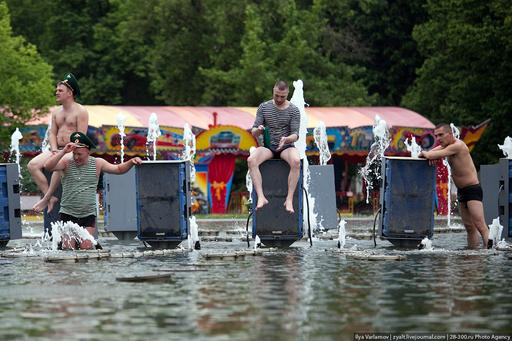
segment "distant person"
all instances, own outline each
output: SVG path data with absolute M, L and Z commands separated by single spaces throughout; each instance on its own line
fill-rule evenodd
M 270 136 L 269 145 L 262 147 L 258 147 L 249 157 L 247 161 L 253 185 L 258 197 L 256 210 L 261 209 L 264 205 L 268 204 L 268 200 L 265 198 L 262 187 L 262 177 L 259 168 L 260 164 L 267 160 L 280 158 L 284 160 L 289 164 L 290 168 L 288 179 L 288 192 L 284 204 L 286 210 L 290 213 L 294 213 L 293 204 L 293 197 L 298 181 L 300 174 L 300 158 L 298 150 L 294 146 L 294 142 L 298 140 L 299 135 L 300 117 L 300 113 L 298 108 L 287 100 L 289 92 L 289 87 L 287 83 L 283 81 L 279 81 L 274 85 L 273 92 L 273 99 L 260 104 L 252 130 L 253 136 L 257 137 L 263 134 L 266 128 Z
M 59 171 L 62 176 L 62 196 L 60 205 L 59 218 L 64 222 L 70 221 L 83 227 L 93 236 L 96 220 L 96 190 L 100 174 L 102 172 L 114 174 L 123 174 L 129 171 L 134 165 L 143 163 L 139 157 L 133 158 L 121 164 L 115 165 L 110 163 L 103 159 L 90 156 L 91 152 L 91 148 L 95 148 L 94 144 L 86 135 L 81 132 L 73 132 L 69 138 L 70 142 L 65 145 L 64 149 L 58 151 L 54 154 L 45 162 L 44 167 L 50 171 Z M 63 248 L 75 248 L 75 239 L 68 236 L 63 239 Z M 80 248 L 87 249 L 92 247 L 92 243 L 89 239 L 81 242 Z M 67 153 L 72 153 L 72 156 L 66 156 Z
M 59 185 L 57 174 L 53 174 L 49 185 L 45 175 L 42 171 L 45 162 L 53 155 L 65 146 L 71 133 L 77 131 L 87 134 L 88 124 L 88 112 L 83 106 L 75 102 L 75 98 L 80 95 L 80 89 L 77 81 L 73 74 L 68 73 L 64 76 L 64 80 L 58 83 L 56 89 L 56 101 L 62 104 L 52 111 L 51 126 L 49 134 L 50 151 L 42 153 L 35 157 L 28 163 L 27 167 L 34 181 L 42 192 L 44 196 L 41 200 L 34 205 L 33 210 L 37 212 L 42 212 L 44 207 L 48 207 L 47 213 L 51 212 L 55 204 L 59 200 L 53 194 Z
M 450 166 L 453 180 L 458 190 L 459 212 L 467 232 L 467 237 L 468 247 L 472 249 L 478 248 L 480 241 L 478 233 L 481 235 L 484 248 L 489 247 L 488 242 L 489 230 L 485 222 L 482 200 L 483 194 L 471 156 L 468 148 L 464 142 L 454 137 L 451 128 L 449 124 L 444 123 L 436 126 L 434 133 L 436 140 L 440 145 L 429 151 L 422 151 L 419 156 L 431 160 L 438 160 L 447 157 Z

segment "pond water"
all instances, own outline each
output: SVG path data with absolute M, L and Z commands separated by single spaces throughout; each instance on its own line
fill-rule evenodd
M 247 245 L 241 238 L 230 242 L 202 242 L 202 250 L 152 257 L 103 259 L 74 263 L 48 263 L 41 257 L 0 258 L 0 292 L 1 340 L 53 340 L 58 337 L 62 340 L 176 340 L 192 339 L 231 340 L 352 340 L 355 332 L 477 332 L 512 333 L 512 291 L 509 286 L 512 276 L 512 261 L 504 251 L 488 250 L 473 251 L 465 249 L 466 233 L 434 234 L 433 251 L 413 250 L 398 250 L 386 241 L 378 241 L 375 249 L 371 240 L 348 239 L 345 247 L 371 250 L 380 254 L 406 254 L 406 261 L 371 261 L 350 258 L 336 251 L 336 241 L 315 239 L 312 248 L 307 241 L 295 242 L 292 247 L 238 260 L 209 260 L 203 255 L 214 252 L 247 249 Z M 111 238 L 99 237 L 103 248 L 116 252 L 134 251 L 144 246 L 137 240 L 126 242 Z M 171 280 L 137 283 L 116 281 L 116 277 L 156 274 L 169 273 Z M 17 248 L 36 244 L 35 238 L 10 241 L 8 248 Z

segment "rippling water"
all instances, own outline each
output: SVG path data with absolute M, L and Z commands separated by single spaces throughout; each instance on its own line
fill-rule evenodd
M 196 339 L 231 340 L 352 340 L 354 332 L 512 332 L 512 291 L 510 287 L 512 264 L 505 252 L 464 250 L 466 233 L 436 234 L 433 241 L 434 251 L 399 251 L 386 241 L 378 241 L 377 251 L 384 254 L 399 253 L 407 255 L 407 261 L 373 261 L 350 259 L 341 254 L 325 250 L 335 248 L 336 241 L 315 241 L 312 249 L 306 242 L 297 242 L 290 248 L 267 254 L 235 261 L 207 260 L 201 254 L 223 250 L 244 250 L 248 247 L 242 242 L 202 242 L 202 250 L 159 257 L 126 258 L 69 263 L 47 263 L 41 258 L 0 258 L 0 314 L 2 325 L 0 339 L 60 340 L 173 340 Z M 129 283 L 116 281 L 116 276 L 162 274 L 164 270 L 189 270 L 181 272 L 171 271 L 172 280 L 152 283 Z M 102 245 L 114 252 L 134 250 L 143 246 L 139 241 L 123 242 L 110 238 L 99 238 Z M 349 239 L 345 246 L 373 250 L 373 242 Z M 8 243 L 10 248 L 36 242 L 27 239 Z

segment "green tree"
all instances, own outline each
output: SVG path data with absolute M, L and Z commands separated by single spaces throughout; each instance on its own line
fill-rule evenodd
M 279 79 L 290 80 L 303 79 L 307 96 L 306 101 L 311 105 L 323 106 L 338 105 L 368 105 L 374 100 L 367 95 L 366 88 L 357 78 L 357 74 L 361 72 L 361 68 L 348 66 L 339 60 L 332 61 L 328 50 L 321 45 L 321 39 L 325 25 L 320 15 L 321 6 L 315 4 L 303 9 L 297 8 L 295 1 L 281 1 L 267 0 L 254 4 L 248 4 L 245 9 L 243 34 L 240 38 L 241 56 L 230 65 L 220 67 L 215 63 L 209 68 L 205 67 L 200 69 L 208 85 L 204 91 L 203 99 L 219 98 L 228 105 L 258 105 L 261 101 L 270 97 L 273 83 Z M 224 98 L 218 95 L 224 93 Z
M 51 66 L 44 62 L 34 45 L 27 43 L 23 37 L 13 35 L 7 6 L 5 2 L 0 2 L 0 124 L 0 138 L 3 150 L 10 145 L 10 135 L 16 127 L 23 126 L 26 122 L 40 114 L 47 112 L 48 106 L 54 103 L 54 84 L 51 78 L 52 70 Z
M 418 71 L 418 78 L 403 99 L 403 105 L 426 115 L 434 122 L 452 122 L 457 125 L 475 125 L 491 117 L 491 122 L 473 151 L 473 157 L 476 164 L 495 162 L 502 154 L 497 147 L 512 130 L 510 115 L 512 111 L 512 81 L 510 77 L 512 70 L 512 8 L 507 0 L 499 0 L 481 1 L 475 0 L 431 0 L 426 4 L 430 19 L 426 22 L 416 27 L 413 34 L 418 43 L 421 52 L 425 57 L 425 61 Z

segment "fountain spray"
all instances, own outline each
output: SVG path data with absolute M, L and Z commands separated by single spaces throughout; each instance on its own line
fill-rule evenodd
M 156 161 L 156 142 L 161 133 L 159 126 L 157 115 L 155 113 L 151 113 L 149 120 L 148 129 L 148 133 L 147 138 L 148 144 L 153 142 L 153 161 Z
M 126 136 L 124 123 L 126 119 L 126 116 L 120 112 L 117 116 L 117 126 L 119 130 L 120 139 L 121 157 L 121 163 L 125 162 L 124 161 L 124 137 Z
M 370 147 L 365 166 L 359 171 L 366 184 L 366 203 L 369 203 L 369 198 L 370 192 L 373 188 L 372 176 L 379 180 L 381 178 L 380 169 L 380 161 L 383 156 L 385 151 L 389 145 L 390 141 L 389 131 L 388 130 L 386 121 L 382 119 L 376 114 L 373 129 L 374 141 Z

